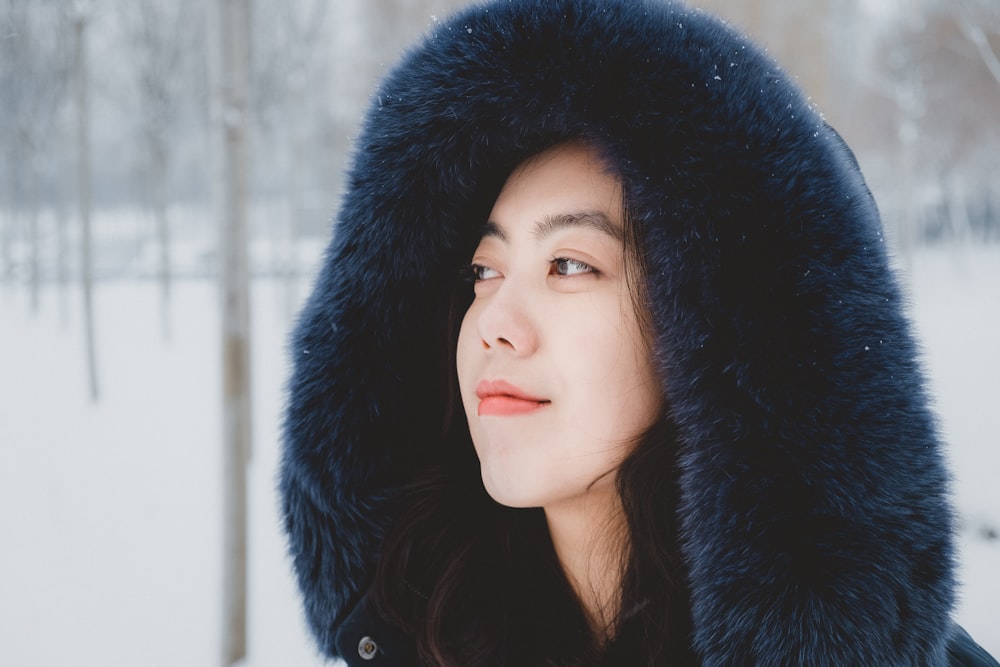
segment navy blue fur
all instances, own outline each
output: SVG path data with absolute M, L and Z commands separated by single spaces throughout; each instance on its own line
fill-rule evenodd
M 953 595 L 952 521 L 941 454 L 901 296 L 889 267 L 878 212 L 850 151 L 775 63 L 744 38 L 707 14 L 655 0 L 511 0 L 474 7 L 435 28 L 383 82 L 368 113 L 324 265 L 295 333 L 281 481 L 285 525 L 310 624 L 323 651 L 334 656 L 334 631 L 370 580 L 388 520 L 387 504 L 415 464 L 437 454 L 446 386 L 438 382 L 445 349 L 446 292 L 504 175 L 515 163 L 565 137 L 599 136 L 627 185 L 633 216 L 648 239 L 649 281 L 665 395 L 680 433 L 682 547 L 690 578 L 695 646 L 705 665 L 932 665 L 942 663 Z

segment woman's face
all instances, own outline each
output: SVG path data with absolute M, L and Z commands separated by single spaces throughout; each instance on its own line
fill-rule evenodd
M 597 154 L 579 143 L 558 145 L 521 165 L 508 179 L 493 207 L 486 233 L 474 253 L 475 297 L 462 322 L 457 349 L 457 368 L 464 407 L 487 491 L 497 502 L 511 507 L 551 507 L 614 491 L 614 473 L 636 437 L 654 422 L 662 404 L 648 346 L 642 334 L 623 272 L 622 191 L 618 179 L 607 174 Z

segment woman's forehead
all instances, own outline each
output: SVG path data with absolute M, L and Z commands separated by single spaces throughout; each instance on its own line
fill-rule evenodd
M 582 227 L 606 233 L 617 239 L 621 238 L 622 216 L 622 187 L 620 179 L 609 172 L 605 163 L 596 152 L 581 142 L 570 142 L 555 146 L 523 162 L 509 176 L 494 203 L 485 232 L 503 239 L 510 226 L 531 224 L 533 235 L 540 238 L 565 228 Z

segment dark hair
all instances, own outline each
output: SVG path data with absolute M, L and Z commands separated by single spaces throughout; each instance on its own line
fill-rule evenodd
M 374 599 L 381 616 L 415 639 L 421 662 L 442 667 L 467 667 L 477 665 L 557 666 L 626 665 L 696 665 L 690 649 L 690 613 L 676 526 L 676 432 L 665 408 L 657 422 L 640 437 L 617 471 L 617 488 L 625 514 L 628 538 L 621 555 L 621 595 L 611 637 L 595 637 L 578 597 L 555 553 L 542 509 L 514 509 L 497 504 L 485 490 L 458 391 L 454 363 L 459 324 L 470 299 L 458 287 L 452 296 L 447 337 L 451 350 L 445 383 L 450 388 L 440 458 L 416 474 L 414 481 L 402 490 L 375 575 Z M 647 340 L 652 341 L 641 234 L 629 215 L 627 190 L 623 191 L 626 279 Z

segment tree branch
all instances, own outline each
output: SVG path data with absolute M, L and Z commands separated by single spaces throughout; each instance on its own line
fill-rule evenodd
M 980 26 L 973 24 L 964 16 L 959 19 L 959 25 L 963 34 L 976 48 L 980 56 L 999 86 L 1000 84 L 1000 61 L 991 46 L 985 33 Z

